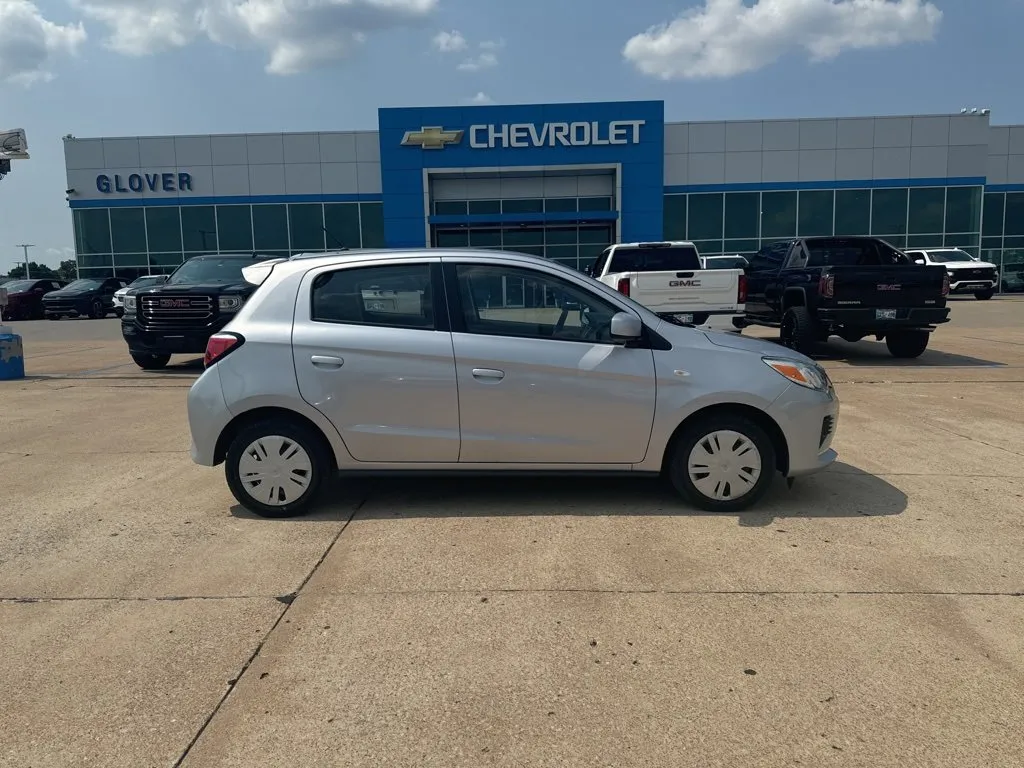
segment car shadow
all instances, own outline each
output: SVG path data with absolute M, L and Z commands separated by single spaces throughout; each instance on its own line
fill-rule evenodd
M 908 506 L 905 494 L 881 478 L 840 462 L 825 471 L 796 481 L 791 489 L 780 475 L 760 502 L 750 511 L 720 515 L 700 510 L 684 502 L 663 479 L 648 477 L 532 477 L 500 475 L 485 476 L 341 477 L 326 490 L 320 503 L 311 514 L 291 520 L 301 521 L 346 519 L 355 507 L 358 520 L 387 520 L 413 518 L 546 516 L 553 515 L 592 517 L 720 516 L 736 518 L 741 527 L 765 527 L 782 518 L 850 518 L 900 515 Z M 237 518 L 263 520 L 237 504 L 229 511 Z
M 145 372 L 150 375 L 194 375 L 201 374 L 204 369 L 203 357 L 196 358 L 179 361 L 173 361 L 164 368 Z
M 808 352 L 811 358 L 820 362 L 841 362 L 852 366 L 905 368 L 910 367 L 1005 367 L 1006 363 L 930 349 L 926 349 L 919 358 L 901 359 L 892 357 L 884 342 L 877 342 L 873 340 L 863 340 L 856 342 L 847 342 L 837 338 L 831 338 L 826 342 L 819 342 Z M 766 339 L 782 346 L 781 341 L 776 336 Z

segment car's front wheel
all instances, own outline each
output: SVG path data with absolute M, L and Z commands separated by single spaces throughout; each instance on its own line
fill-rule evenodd
M 988 300 L 992 298 L 995 292 L 995 289 L 987 289 L 989 290 L 978 291 L 974 293 L 975 298 L 979 300 Z
M 260 516 L 270 518 L 284 518 L 302 515 L 312 507 L 332 464 L 323 440 L 315 431 L 301 423 L 281 418 L 273 418 L 244 427 L 233 439 L 227 451 L 225 471 L 227 482 L 234 497 L 242 506 Z
M 97 299 L 92 302 L 89 311 L 89 317 L 92 319 L 102 319 L 107 315 L 102 301 Z
M 131 355 L 133 360 L 138 366 L 144 370 L 160 370 L 166 367 L 170 360 L 171 355 L 163 355 L 139 353 L 132 353 Z
M 722 413 L 712 415 L 686 426 L 675 441 L 668 461 L 667 474 L 672 484 L 679 493 L 696 506 L 707 511 L 725 513 L 741 511 L 756 503 L 768 489 L 776 469 L 776 452 L 771 439 L 761 427 L 751 419 L 739 414 Z

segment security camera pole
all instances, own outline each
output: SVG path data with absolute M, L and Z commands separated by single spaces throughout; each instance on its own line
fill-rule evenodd
M 36 246 L 33 244 L 19 244 L 14 247 L 22 248 L 24 255 L 25 275 L 25 279 L 31 279 L 29 272 L 29 260 L 28 249 Z

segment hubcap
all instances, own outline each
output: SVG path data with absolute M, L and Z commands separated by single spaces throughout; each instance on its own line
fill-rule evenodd
M 699 492 L 707 498 L 724 501 L 740 498 L 754 487 L 762 471 L 762 459 L 757 447 L 747 436 L 734 431 L 722 430 L 710 433 L 696 443 L 690 452 L 687 467 L 690 480 Z
M 291 438 L 275 435 L 268 435 L 253 441 L 243 452 L 238 465 L 239 478 L 243 487 L 252 498 L 270 506 L 282 506 L 295 501 L 307 490 L 312 479 L 312 461 L 304 448 Z

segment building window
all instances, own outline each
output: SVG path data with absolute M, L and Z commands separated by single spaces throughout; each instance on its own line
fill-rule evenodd
M 466 215 L 468 210 L 467 201 L 435 201 L 434 206 L 434 215 Z
M 543 212 L 544 208 L 544 201 L 541 199 L 507 199 L 502 201 L 502 212 L 505 214 L 515 214 L 538 213 Z
M 798 232 L 799 236 L 831 236 L 833 232 L 834 200 L 834 191 L 800 191 L 799 196 L 799 210 Z
M 723 194 L 717 193 L 715 194 L 692 194 L 688 196 L 688 239 L 692 241 L 715 239 L 721 239 L 723 232 Z
M 835 216 L 834 231 L 835 235 L 868 235 L 871 230 L 871 190 L 837 190 L 835 194 Z
M 115 208 L 110 210 L 110 218 L 113 252 L 122 254 L 143 252 L 147 250 L 144 208 Z
M 980 228 L 982 192 L 982 187 L 951 187 L 946 190 L 945 221 L 945 232 L 978 232 Z
M 906 234 L 907 228 L 907 188 L 897 189 L 877 189 L 873 191 L 872 200 L 872 235 Z M 897 245 L 890 240 L 893 245 Z
M 759 234 L 758 229 L 760 206 L 759 193 L 726 193 L 724 207 L 725 213 L 724 234 L 725 238 L 757 238 Z
M 109 209 L 85 209 L 75 211 L 73 215 L 77 254 L 84 255 L 111 253 L 111 237 L 109 215 Z
M 469 246 L 469 231 L 466 229 L 447 229 L 438 231 L 436 235 L 436 247 L 441 248 L 464 248 Z
M 148 250 L 164 252 L 182 250 L 182 239 L 180 209 L 176 206 L 160 206 L 145 208 L 146 227 L 148 242 Z
M 274 251 L 283 251 L 287 254 L 289 247 L 288 222 L 287 209 L 286 205 L 254 205 L 252 208 L 254 247 L 255 252 L 271 255 Z
M 468 211 L 470 215 L 493 215 L 501 213 L 501 200 L 472 200 L 468 202 Z
M 908 234 L 940 233 L 944 231 L 945 188 L 911 188 L 909 193 Z
M 724 253 L 722 240 L 693 240 L 694 244 L 700 255 L 719 255 Z
M 383 204 L 378 202 L 359 204 L 361 223 L 361 234 L 362 248 L 384 248 L 386 245 L 384 229 Z
M 78 263 L 80 268 L 85 269 L 106 268 L 107 270 L 105 274 L 109 274 L 109 269 L 113 267 L 112 254 L 84 254 L 79 256 Z
M 501 229 L 471 229 L 469 235 L 469 244 L 471 247 L 494 248 L 500 248 L 502 243 Z
M 548 198 L 544 200 L 545 212 L 576 212 L 578 209 L 578 202 L 577 198 Z
M 983 227 L 982 234 L 986 236 L 994 236 L 1001 239 L 1003 233 L 1003 226 L 1005 199 L 1005 193 L 984 193 Z M 995 247 L 999 247 L 998 243 Z
M 148 267 L 147 253 L 121 254 L 114 253 L 113 258 L 113 265 L 116 267 Z
M 663 239 L 671 241 L 685 240 L 687 236 L 687 195 L 672 194 L 664 196 L 663 217 Z
M 600 197 L 580 197 L 578 203 L 580 212 L 612 211 L 612 198 L 607 196 Z
M 324 204 L 324 224 L 326 236 L 326 245 L 328 249 L 351 248 L 359 248 L 363 244 L 360 232 L 359 204 L 355 203 Z
M 783 238 L 795 236 L 797 225 L 797 192 L 766 192 L 762 194 L 761 211 L 761 238 Z
M 159 273 L 164 273 L 168 271 L 166 268 L 175 268 L 183 262 L 183 255 L 179 252 L 156 253 L 152 252 L 149 255 L 149 263 L 154 272 Z
M 1007 236 L 1019 236 L 1024 235 L 1024 192 L 1014 192 L 1006 194 L 1005 211 L 1005 229 L 1004 234 Z
M 218 251 L 223 252 L 253 252 L 253 239 L 251 205 L 226 205 L 216 207 L 218 238 Z
M 288 206 L 290 241 L 290 247 L 293 252 L 321 252 L 325 250 L 325 242 L 323 212 L 323 206 L 317 202 L 312 204 L 293 204 Z
M 183 251 L 198 253 L 216 253 L 218 248 L 217 225 L 214 206 L 182 206 L 181 211 L 181 219 L 183 246 Z
M 723 252 L 731 254 L 737 254 L 756 253 L 759 249 L 759 240 L 755 239 L 743 239 L 739 240 L 725 240 Z

